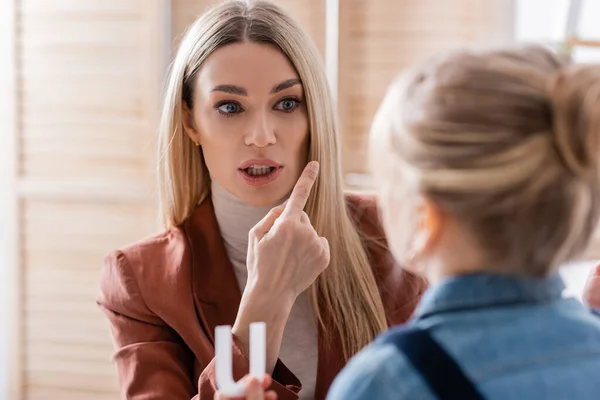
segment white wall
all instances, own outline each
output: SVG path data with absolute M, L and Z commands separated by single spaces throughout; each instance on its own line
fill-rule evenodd
M 7 371 L 8 357 L 8 328 L 10 304 L 8 293 L 8 269 L 4 257 L 8 250 L 7 248 L 8 244 L 6 229 L 0 229 L 0 399 L 8 399 L 7 386 L 7 379 L 8 375 Z M 5 214 L 6 206 L 6 192 L 4 189 L 6 186 L 5 174 L 0 173 L 0 225 L 3 227 L 7 219 Z M 4 137 L 7 135 L 3 131 L 0 135 L 0 148 L 3 152 L 6 148 Z M 0 158 L 4 155 L 0 153 Z
M 8 270 L 4 256 L 8 250 L 7 230 L 4 227 L 7 219 L 5 213 L 7 209 L 6 194 L 6 181 L 4 171 L 0 170 L 0 267 L 0 399 L 8 399 L 7 389 L 8 339 L 9 304 L 8 291 Z M 4 158 L 4 153 L 7 148 L 5 139 L 6 135 L 6 131 L 0 131 L 0 158 Z M 5 77 L 0 73 L 0 80 Z
M 516 39 L 519 41 L 530 41 L 539 42 L 558 41 L 563 38 L 566 22 L 566 15 L 568 8 L 569 0 L 517 0 L 516 9 L 516 22 L 515 26 L 516 32 Z
M 517 0 L 516 8 L 517 12 L 515 27 L 517 41 L 534 42 L 549 44 L 564 40 L 567 26 L 567 13 L 569 8 L 570 0 Z M 597 20 L 600 13 L 600 0 L 581 0 L 581 12 L 577 26 L 576 33 L 579 37 L 590 40 L 600 40 L 600 25 Z M 600 49 L 594 48 L 576 48 L 574 52 L 574 59 L 580 62 L 600 62 Z
M 8 363 L 8 328 L 10 305 L 8 282 L 9 278 L 7 263 L 7 258 L 9 242 L 8 237 L 11 233 L 8 224 L 8 197 L 10 182 L 9 176 L 12 169 L 10 163 L 11 158 L 9 153 L 12 141 L 11 136 L 13 132 L 9 130 L 12 125 L 11 114 L 11 101 L 10 96 L 12 89 L 11 81 L 12 77 L 11 70 L 10 49 L 13 45 L 11 32 L 12 24 L 11 20 L 12 14 L 11 1 L 0 1 L 0 399 L 8 399 L 7 384 L 8 373 L 7 369 Z
M 12 0 L 1 0 L 0 5 L 0 400 L 9 399 L 8 388 L 9 343 L 10 321 L 12 311 L 10 282 L 11 278 L 8 266 L 11 262 L 10 257 L 14 254 L 10 251 L 13 246 L 11 238 L 14 237 L 13 220 L 10 212 L 13 189 L 12 184 L 12 179 L 14 168 L 14 123 L 13 101 L 14 87 L 14 59 L 13 55 L 14 37 L 14 5 Z

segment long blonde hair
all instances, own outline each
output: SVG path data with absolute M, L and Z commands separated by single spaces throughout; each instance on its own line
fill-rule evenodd
M 422 194 L 465 224 L 487 256 L 490 270 L 534 276 L 544 276 L 583 252 L 593 233 L 600 213 L 600 65 L 577 65 L 541 46 L 527 46 L 508 49 L 459 51 L 430 60 L 401 76 L 392 86 L 372 126 L 372 147 L 377 154 L 378 186 L 392 200 L 382 207 L 402 207 L 417 194 Z M 410 232 L 399 233 L 396 254 L 406 252 Z
M 183 39 L 170 71 L 160 129 L 159 150 L 159 181 L 161 212 L 166 229 L 182 224 L 191 214 L 195 207 L 207 197 L 210 191 L 209 175 L 201 154 L 184 132 L 182 122 L 184 101 L 191 107 L 193 84 L 196 73 L 204 61 L 212 52 L 228 44 L 246 41 L 275 45 L 288 57 L 299 74 L 305 93 L 310 129 L 309 159 L 320 162 L 320 177 L 315 184 L 305 210 L 317 232 L 328 239 L 331 247 L 331 264 L 309 290 L 312 305 L 328 339 L 341 336 L 345 358 L 349 358 L 368 343 L 387 326 L 381 298 L 361 238 L 346 209 L 341 177 L 340 148 L 336 119 L 330 92 L 317 50 L 295 21 L 271 3 L 259 1 L 251 2 L 231 1 L 209 9 L 191 27 Z

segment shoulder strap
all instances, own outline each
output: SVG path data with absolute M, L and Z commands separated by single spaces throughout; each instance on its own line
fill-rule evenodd
M 457 399 L 466 400 L 484 400 L 474 385 L 465 375 L 461 369 L 451 356 L 436 342 L 428 332 L 413 325 L 408 325 L 393 329 L 381 338 L 382 343 L 392 343 L 407 357 L 409 361 L 425 380 L 429 387 L 437 396 L 441 400 Z

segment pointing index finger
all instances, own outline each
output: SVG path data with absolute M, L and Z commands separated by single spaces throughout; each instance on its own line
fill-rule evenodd
M 290 197 L 287 202 L 284 213 L 288 215 L 292 215 L 300 217 L 308 200 L 312 188 L 317 178 L 319 170 L 319 163 L 315 161 L 312 161 L 308 163 L 293 189 Z

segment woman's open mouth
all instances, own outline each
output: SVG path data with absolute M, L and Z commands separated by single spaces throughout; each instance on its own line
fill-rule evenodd
M 276 168 L 277 167 L 263 166 L 252 166 L 242 170 L 246 173 L 251 176 L 264 176 L 269 174 L 273 172 Z
M 273 182 L 278 178 L 283 167 L 276 165 L 271 161 L 266 163 L 261 163 L 242 165 L 242 168 L 238 168 L 238 173 L 245 183 L 251 186 L 263 186 Z

